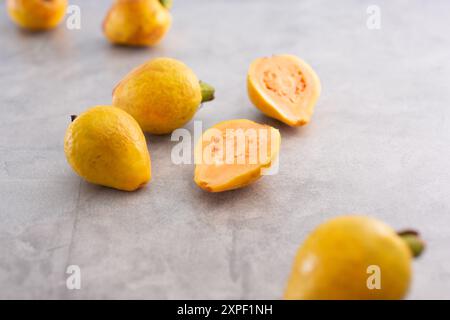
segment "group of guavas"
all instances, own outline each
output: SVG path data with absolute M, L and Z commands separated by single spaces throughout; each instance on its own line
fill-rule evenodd
M 172 19 L 169 10 L 172 5 L 172 0 L 115 0 L 105 17 L 102 25 L 105 36 L 111 43 L 115 44 L 131 46 L 152 46 L 157 44 L 161 41 L 168 31 L 171 25 Z M 9 15 L 16 24 L 25 29 L 33 31 L 38 31 L 51 29 L 56 27 L 63 19 L 67 10 L 68 0 L 7 0 L 6 5 Z
M 167 134 L 183 126 L 192 119 L 201 104 L 214 99 L 214 88 L 206 83 L 199 80 L 193 71 L 182 62 L 169 58 L 157 58 L 143 64 L 130 72 L 113 90 L 112 107 L 123 110 L 134 119 L 142 131 L 154 134 Z M 205 132 L 195 148 L 196 158 L 200 154 L 214 161 L 196 161 L 194 180 L 199 187 L 209 192 L 218 192 L 241 188 L 257 180 L 263 175 L 263 171 L 271 167 L 278 157 L 281 140 L 280 132 L 273 127 L 244 119 L 222 121 Z M 102 107 L 102 112 L 98 112 L 96 107 L 86 113 L 97 114 L 99 118 L 79 116 L 70 126 L 66 136 L 65 149 L 69 162 L 77 173 L 88 181 L 124 190 L 135 190 L 150 180 L 150 157 L 146 155 L 148 169 L 143 171 L 143 177 L 133 171 L 140 170 L 135 164 L 134 158 L 125 156 L 135 140 L 124 138 L 132 135 L 127 132 L 127 126 L 117 123 L 102 115 L 109 110 Z M 309 122 L 316 101 L 320 93 L 320 83 L 316 74 L 304 61 L 292 55 L 281 55 L 256 60 L 250 67 L 248 74 L 248 87 L 249 95 L 254 104 L 265 113 L 291 125 L 303 125 Z M 76 134 L 80 131 L 87 132 L 94 126 L 89 123 L 89 119 L 101 124 L 103 132 L 115 132 L 108 141 L 102 134 Z M 244 132 L 244 139 L 237 139 L 234 135 L 228 136 L 229 131 Z M 91 147 L 93 142 L 108 146 L 104 148 Z M 116 171 L 120 165 L 120 175 L 115 179 Z M 233 154 L 230 158 L 230 151 L 239 150 L 238 154 Z M 126 179 L 126 171 L 130 171 L 130 179 Z M 113 183 L 112 178 L 122 182 Z M 140 140 L 146 141 L 143 133 Z M 127 143 L 116 143 L 123 140 Z M 109 176 L 102 179 L 103 174 Z M 139 147 L 140 153 L 145 152 Z M 117 110 L 113 115 L 118 116 Z
M 163 58 L 153 60 L 137 68 L 124 78 L 114 90 L 112 106 L 96 106 L 73 118 L 66 133 L 64 147 L 68 162 L 81 177 L 92 183 L 128 191 L 137 190 L 151 179 L 151 161 L 143 131 L 155 134 L 166 134 L 186 124 L 195 114 L 200 104 L 213 99 L 215 90 L 205 83 L 199 82 L 194 73 L 182 63 L 172 59 Z M 415 231 L 397 233 L 381 221 L 369 217 L 352 215 L 334 218 L 322 224 L 307 237 L 296 256 L 284 295 L 285 299 L 400 299 L 405 297 L 411 282 L 412 258 L 420 255 L 425 246 Z M 281 138 L 278 129 L 244 119 L 222 121 L 204 132 L 195 149 L 196 166 L 194 179 L 198 186 L 207 191 L 218 192 L 243 187 L 258 179 L 264 169 L 269 168 L 278 156 Z M 293 55 L 279 55 L 268 58 L 257 59 L 251 64 L 247 77 L 248 94 L 253 104 L 265 114 L 292 126 L 301 126 L 309 123 L 320 92 L 320 82 L 312 67 Z M 104 33 L 113 44 L 145 46 L 158 44 L 171 25 L 170 0 L 116 0 L 103 22 Z M 44 30 L 53 28 L 63 20 L 68 0 L 7 0 L 6 5 L 12 20 L 22 27 L 31 30 Z
M 198 80 L 194 72 L 183 63 L 174 59 L 166 58 L 158 58 L 145 63 L 129 73 L 116 87 L 113 92 L 112 106 L 98 106 L 91 108 L 75 118 L 69 126 L 65 136 L 65 151 L 68 161 L 74 170 L 82 177 L 89 182 L 128 191 L 136 190 L 146 184 L 151 178 L 151 161 L 143 131 L 155 134 L 164 134 L 169 133 L 187 123 L 193 117 L 201 103 L 212 100 L 214 96 L 214 88 L 207 84 Z

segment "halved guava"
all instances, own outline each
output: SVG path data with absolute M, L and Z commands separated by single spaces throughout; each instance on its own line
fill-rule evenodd
M 295 56 L 286 54 L 256 59 L 250 66 L 247 80 L 249 97 L 253 104 L 265 114 L 270 117 L 277 119 L 291 126 L 301 126 L 306 124 L 310 121 L 317 101 L 321 91 L 321 86 L 319 78 L 312 68 L 306 62 Z
M 245 186 L 257 180 L 264 174 L 264 170 L 271 167 L 278 156 L 281 138 L 278 130 L 270 126 L 261 124 L 245 119 L 239 119 L 220 122 L 204 132 L 195 149 L 195 158 L 196 164 L 194 180 L 199 187 L 210 192 L 218 192 L 240 188 Z

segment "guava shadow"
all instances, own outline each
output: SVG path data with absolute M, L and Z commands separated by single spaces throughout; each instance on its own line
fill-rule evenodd
M 13 27 L 3 28 L 2 32 L 8 32 L 11 36 L 15 37 L 19 41 L 25 43 L 35 39 L 42 42 L 39 44 L 45 43 L 47 44 L 53 38 L 58 36 L 62 32 L 58 28 L 46 30 L 31 30 L 17 26 L 11 26 Z
M 151 145 L 158 146 L 165 146 L 167 143 L 167 147 L 171 146 L 171 134 L 159 135 L 152 134 L 148 133 L 144 133 L 148 148 L 149 147 L 151 147 Z
M 151 188 L 151 183 L 147 183 L 147 184 L 134 191 L 128 191 L 120 190 L 109 187 L 93 184 L 86 181 L 82 179 L 80 187 L 81 188 L 80 193 L 90 199 L 89 195 L 94 196 L 98 195 L 103 196 L 110 196 L 116 198 L 124 198 L 133 195 L 133 196 L 138 195 L 142 193 L 149 192 L 149 188 Z
M 247 202 L 258 193 L 258 191 L 261 186 L 259 184 L 263 182 L 261 180 L 242 188 L 221 192 L 208 192 L 200 188 L 193 182 L 192 182 L 190 190 L 193 198 L 196 202 L 201 203 L 202 208 L 204 206 L 207 212 L 214 211 L 215 208 L 233 203 L 242 202 Z
M 47 36 L 52 33 L 56 33 L 57 31 L 56 29 L 42 30 L 31 30 L 20 27 L 16 27 L 15 29 L 15 33 L 21 37 L 25 39 L 34 37 L 32 38 Z
M 268 117 L 261 113 L 255 115 L 252 120 L 259 123 L 269 125 L 279 130 L 281 134 L 282 139 L 286 137 L 300 136 L 301 135 L 305 133 L 305 130 L 307 130 L 307 126 L 299 127 L 292 127 L 283 123 L 282 122 L 272 118 Z
M 113 50 L 117 51 L 121 51 L 126 53 L 133 52 L 152 51 L 153 47 L 147 46 L 134 46 L 130 45 L 116 44 L 105 41 L 105 47 L 107 47 Z

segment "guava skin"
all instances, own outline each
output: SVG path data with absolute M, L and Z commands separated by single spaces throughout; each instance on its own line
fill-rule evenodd
M 6 5 L 9 16 L 18 26 L 31 31 L 40 31 L 55 28 L 63 19 L 66 13 L 68 2 L 67 0 L 7 0 Z

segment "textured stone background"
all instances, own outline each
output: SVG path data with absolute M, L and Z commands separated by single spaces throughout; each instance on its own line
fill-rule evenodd
M 164 42 L 155 49 L 131 49 L 110 46 L 102 36 L 100 25 L 111 1 L 71 0 L 82 9 L 82 29 L 70 31 L 63 26 L 49 33 L 31 34 L 19 31 L 7 18 L 2 0 L 0 12 L 0 298 L 280 298 L 296 249 L 305 237 L 317 224 L 337 215 L 356 212 L 374 215 L 397 228 L 412 227 L 420 229 L 428 243 L 428 252 L 415 264 L 414 282 L 409 298 L 450 298 L 450 107 L 450 78 L 448 18 L 450 1 L 339 1 L 175 0 L 173 27 Z M 71 114 L 76 114 L 95 104 L 110 104 L 112 87 L 133 67 L 156 56 L 171 56 L 185 61 L 200 77 L 217 87 L 217 99 L 202 108 L 196 117 L 207 127 L 224 119 L 247 118 L 279 127 L 283 137 L 279 175 L 267 177 L 246 189 L 220 194 L 206 194 L 192 182 L 193 166 L 171 164 L 170 153 L 175 143 L 168 137 L 147 136 L 152 157 L 153 182 L 140 192 L 126 193 L 90 185 L 80 180 L 69 168 L 63 153 L 63 137 Z M 303 128 L 293 129 L 264 117 L 250 105 L 246 93 L 246 70 L 252 59 L 274 53 L 292 53 L 301 56 L 317 70 L 323 85 L 323 92 L 311 124 Z M 70 291 L 65 288 L 65 268 L 71 264 L 80 265 L 82 272 L 82 290 Z M 381 30 L 368 30 L 366 8 L 372 4 L 379 5 L 382 13 Z

